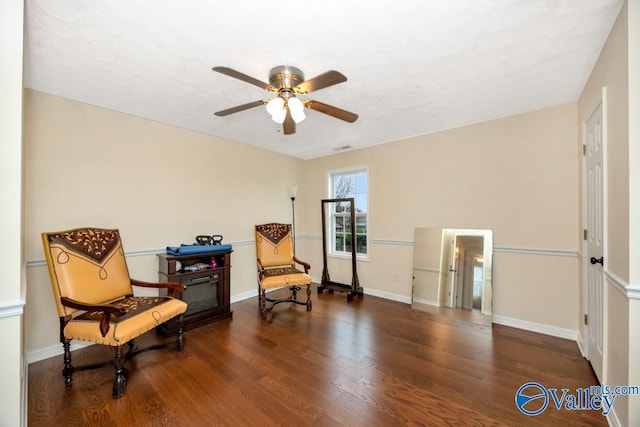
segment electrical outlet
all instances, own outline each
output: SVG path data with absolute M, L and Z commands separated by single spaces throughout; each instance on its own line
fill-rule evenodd
M 394 278 L 395 282 L 399 282 L 400 280 L 400 273 L 396 272 L 394 274 Z

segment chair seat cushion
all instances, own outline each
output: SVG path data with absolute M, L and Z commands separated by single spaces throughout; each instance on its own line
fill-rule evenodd
M 298 270 L 291 267 L 280 267 L 276 268 L 266 269 L 263 272 L 263 279 L 260 283 L 260 285 L 263 289 L 267 289 L 300 285 L 309 285 L 312 281 L 310 276 Z
M 66 339 L 88 341 L 100 344 L 114 346 L 122 345 L 186 311 L 188 306 L 185 302 L 171 297 L 128 297 L 111 303 L 124 308 L 127 312 L 119 317 L 111 316 L 109 330 L 104 338 L 100 332 L 99 323 L 102 316 L 101 312 L 86 312 L 70 321 L 64 329 L 64 335 Z

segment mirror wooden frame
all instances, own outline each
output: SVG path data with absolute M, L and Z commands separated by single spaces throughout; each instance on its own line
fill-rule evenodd
M 354 238 L 355 232 L 355 198 L 345 198 L 341 199 L 321 199 L 322 226 L 323 260 L 323 269 L 321 282 L 317 289 L 319 295 L 326 289 L 333 291 L 347 292 L 347 301 L 350 302 L 354 296 L 363 295 L 363 289 L 360 285 L 357 273 L 357 268 L 356 239 Z M 352 252 L 351 256 L 352 272 L 352 280 L 350 285 L 337 282 L 331 281 L 328 269 L 327 254 L 327 244 L 326 237 L 327 233 L 326 226 L 326 216 L 325 205 L 331 203 L 342 203 L 346 202 L 350 204 L 350 224 L 352 236 Z

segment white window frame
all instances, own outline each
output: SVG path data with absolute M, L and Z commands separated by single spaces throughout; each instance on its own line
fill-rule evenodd
M 369 212 L 370 186 L 370 176 L 368 166 L 356 166 L 347 168 L 333 170 L 327 171 L 327 190 L 328 198 L 332 199 L 336 198 L 334 192 L 333 184 L 335 175 L 348 175 L 362 173 L 366 173 L 366 211 L 364 214 L 365 218 L 366 236 L 366 254 L 356 253 L 357 258 L 361 260 L 368 260 L 371 248 L 370 241 Z M 335 242 L 336 238 L 335 229 L 335 213 L 336 203 L 331 203 L 329 208 L 326 213 L 327 217 L 325 222 L 329 225 L 328 229 L 329 235 L 327 240 L 328 248 L 327 252 L 329 256 L 341 258 L 351 258 L 353 252 L 335 251 Z

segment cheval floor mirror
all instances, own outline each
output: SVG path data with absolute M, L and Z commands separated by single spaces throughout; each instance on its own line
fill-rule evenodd
M 326 289 L 330 291 L 338 291 L 347 293 L 347 301 L 349 302 L 357 295 L 363 296 L 363 289 L 360 285 L 357 273 L 356 242 L 354 238 L 356 228 L 355 211 L 355 198 L 346 198 L 342 199 L 321 199 L 323 256 L 323 268 L 321 282 L 317 289 L 319 295 Z M 351 285 L 338 282 L 332 281 L 328 270 L 328 266 L 327 253 L 328 249 L 327 238 L 327 213 L 325 207 L 329 204 L 340 204 L 348 203 L 349 220 L 349 224 L 352 235 L 351 242 L 351 253 L 352 275 Z

